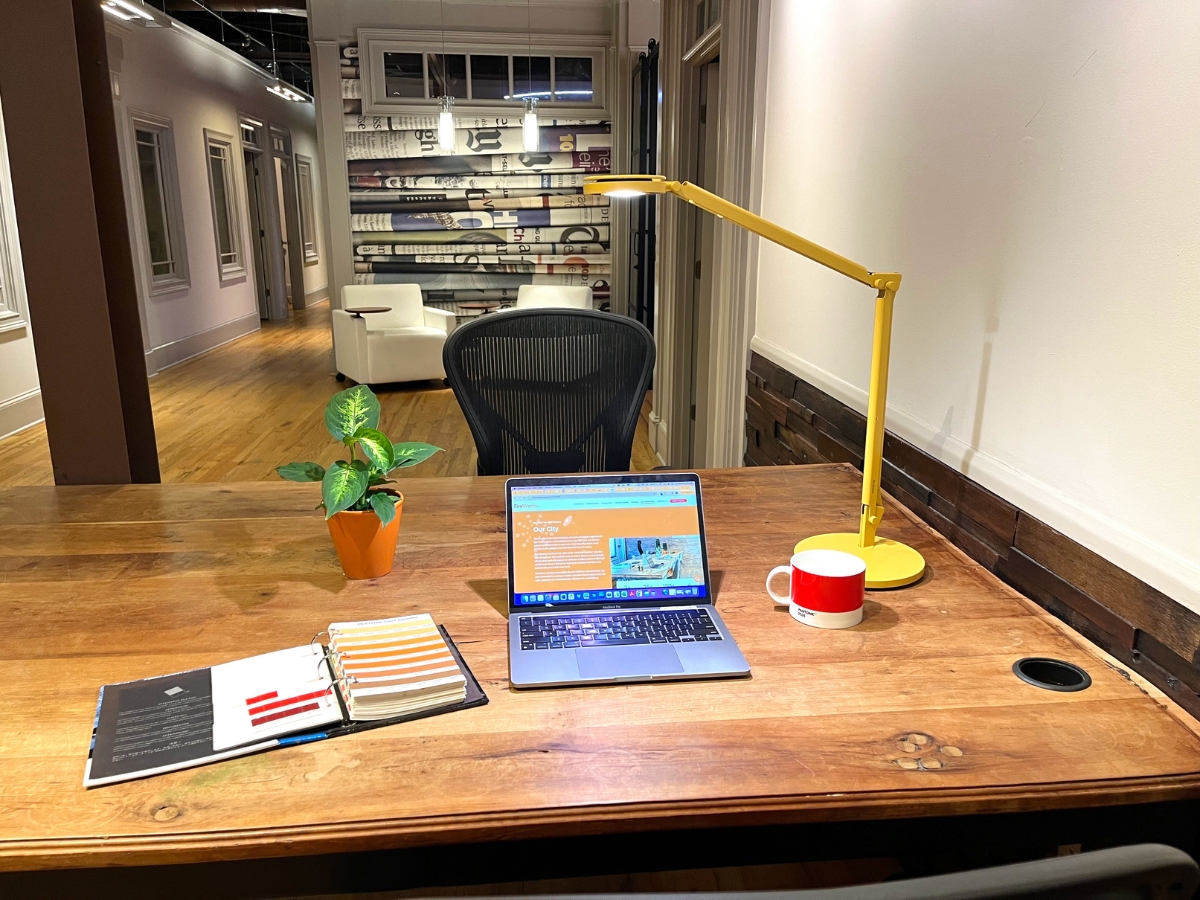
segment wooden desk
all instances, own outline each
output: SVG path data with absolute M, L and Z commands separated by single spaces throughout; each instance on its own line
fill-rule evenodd
M 761 586 L 768 568 L 786 559 L 798 536 L 855 527 L 860 476 L 839 466 L 709 471 L 703 474 L 711 565 L 720 574 L 719 607 L 753 667 L 753 679 L 514 693 L 507 686 L 502 478 L 409 479 L 396 570 L 377 582 L 347 582 L 340 574 L 312 486 L 279 483 L 12 489 L 0 492 L 0 605 L 5 629 L 0 667 L 6 689 L 0 744 L 0 869 L 164 863 L 322 853 L 503 838 L 1092 806 L 1200 797 L 1200 740 L 1171 704 L 1108 665 L 1081 640 L 892 505 L 884 529 L 924 552 L 930 571 L 915 588 L 872 594 L 862 626 L 836 633 L 805 628 L 774 608 Z M 306 642 L 330 621 L 423 611 L 447 625 L 492 700 L 487 707 L 87 792 L 81 781 L 98 685 L 201 666 Z M 1086 667 L 1095 683 L 1081 694 L 1053 693 L 1022 683 L 1009 671 L 1014 659 L 1032 654 L 1065 658 Z

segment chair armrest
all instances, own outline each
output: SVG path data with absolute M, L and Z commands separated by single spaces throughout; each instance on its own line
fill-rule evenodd
M 433 307 L 426 306 L 423 308 L 425 325 L 429 327 L 441 329 L 448 335 L 454 330 L 456 323 L 456 315 L 452 312 Z
M 332 311 L 332 324 L 335 364 L 337 371 L 358 382 L 365 383 L 367 367 L 367 329 L 364 317 L 352 315 L 346 311 L 341 309 Z

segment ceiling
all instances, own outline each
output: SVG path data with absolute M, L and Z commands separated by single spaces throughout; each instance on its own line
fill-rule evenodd
M 312 90 L 312 67 L 310 58 L 305 3 L 300 0 L 144 0 L 148 5 L 161 10 L 182 23 L 216 40 L 280 78 L 310 94 Z

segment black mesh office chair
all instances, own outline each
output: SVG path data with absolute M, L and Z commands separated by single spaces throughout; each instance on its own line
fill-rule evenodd
M 538 900 L 1188 900 L 1194 896 L 1200 877 L 1196 863 L 1185 852 L 1165 845 L 1145 844 L 964 872 L 868 885 L 824 889 L 747 892 L 639 893 L 611 894 L 543 894 Z
M 462 408 L 477 446 L 480 475 L 627 471 L 639 412 L 655 361 L 653 337 L 643 325 L 631 318 L 587 310 L 545 308 L 501 312 L 483 316 L 454 331 L 446 342 L 442 357 L 449 382 Z

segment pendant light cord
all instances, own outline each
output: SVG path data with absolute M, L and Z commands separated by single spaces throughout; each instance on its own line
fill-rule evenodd
M 442 60 L 443 96 L 449 96 L 448 64 L 446 50 L 444 18 L 444 0 L 439 0 L 439 14 L 441 30 Z

